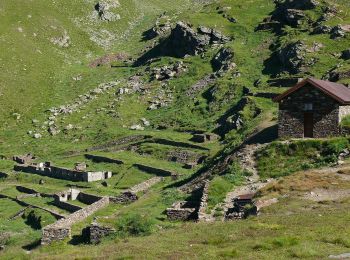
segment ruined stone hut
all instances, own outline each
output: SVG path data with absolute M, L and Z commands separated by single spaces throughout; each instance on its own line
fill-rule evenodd
M 302 81 L 282 94 L 274 98 L 274 101 L 279 103 L 278 134 L 280 138 L 322 138 L 342 135 L 340 124 L 346 115 L 350 115 L 350 89 L 341 84 L 310 78 Z

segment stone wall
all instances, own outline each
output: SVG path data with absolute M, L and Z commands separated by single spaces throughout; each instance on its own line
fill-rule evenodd
M 41 163 L 37 165 L 15 165 L 14 168 L 15 171 L 19 171 L 36 174 L 53 178 L 62 179 L 72 181 L 88 182 L 104 180 L 112 177 L 112 172 L 83 172 L 57 167 L 51 166 L 47 166 Z
M 154 177 L 152 178 L 147 180 L 141 183 L 134 186 L 129 190 L 133 193 L 135 193 L 142 192 L 147 190 L 152 186 L 164 180 L 164 178 L 162 177 Z
M 140 170 L 153 174 L 166 177 L 167 176 L 172 176 L 177 174 L 171 171 L 162 169 L 149 166 L 140 164 L 134 164 L 133 166 L 139 169 Z
M 66 210 L 70 212 L 74 212 L 78 211 L 82 209 L 82 207 L 72 204 L 71 204 L 67 202 L 55 200 L 54 203 L 54 205 L 62 209 Z
M 188 151 L 180 150 L 174 150 L 176 151 L 172 151 L 168 152 L 167 156 L 169 161 L 170 161 L 187 164 L 188 163 L 202 163 L 207 156 Z
M 124 162 L 120 160 L 110 158 L 102 156 L 93 155 L 89 154 L 85 154 L 84 157 L 88 159 L 98 163 L 101 162 L 117 164 L 124 164 Z
M 59 220 L 53 224 L 47 226 L 43 228 L 42 233 L 42 237 L 41 244 L 44 245 L 50 244 L 51 242 L 65 239 L 71 237 L 71 226 L 74 224 L 83 220 L 97 211 L 105 207 L 109 204 L 109 197 L 103 197 L 102 199 L 80 210 L 75 212 L 67 217 Z
M 186 201 L 182 201 L 180 202 L 174 203 L 170 209 L 169 207 L 166 211 L 167 218 L 172 221 L 182 221 L 195 220 L 198 218 L 198 214 L 197 209 L 199 209 L 195 207 Z
M 207 219 L 207 215 L 208 215 L 206 212 L 208 204 L 208 197 L 210 181 L 208 180 L 206 180 L 203 189 L 203 193 L 201 198 L 200 205 L 198 212 L 198 220 L 200 221 L 204 221 Z
M 102 238 L 107 236 L 116 232 L 117 231 L 113 228 L 105 226 L 99 225 L 98 223 L 94 222 L 87 228 L 87 235 L 91 244 L 99 244 Z
M 332 98 L 328 96 L 321 91 L 309 85 L 306 85 L 293 93 L 281 101 L 279 107 L 279 120 L 278 133 L 280 138 L 304 138 L 304 106 L 307 102 L 313 104 L 314 129 L 313 131 L 314 137 L 319 138 L 337 136 L 341 134 L 339 124 L 339 104 Z
M 80 192 L 77 197 L 77 199 L 81 202 L 85 204 L 88 204 L 89 205 L 94 203 L 102 199 L 103 197 L 98 196 L 94 195 L 81 192 Z
M 128 191 L 124 192 L 116 197 L 110 197 L 110 202 L 118 204 L 124 204 L 133 202 L 138 200 L 138 198 L 136 194 L 132 192 Z

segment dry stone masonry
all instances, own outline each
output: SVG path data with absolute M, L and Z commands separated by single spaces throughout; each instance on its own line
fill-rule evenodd
M 77 211 L 65 218 L 59 220 L 53 224 L 47 226 L 43 228 L 42 233 L 41 245 L 46 245 L 50 244 L 55 241 L 63 240 L 71 237 L 71 226 L 74 224 L 83 220 L 97 211 L 105 207 L 109 204 L 109 197 L 103 197 L 103 198 L 92 204 L 82 209 Z
M 28 165 L 15 165 L 14 168 L 15 171 L 19 171 L 47 176 L 53 178 L 62 179 L 72 181 L 91 182 L 104 180 L 112 177 L 112 172 L 93 172 L 81 171 L 71 170 L 63 168 L 53 166 L 48 162 L 42 163 L 36 164 L 36 163 Z

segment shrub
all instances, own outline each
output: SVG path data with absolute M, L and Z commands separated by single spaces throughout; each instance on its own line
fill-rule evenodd
M 116 225 L 117 235 L 121 237 L 134 236 L 142 236 L 149 235 L 152 231 L 152 230 L 154 223 L 152 220 L 145 216 L 143 216 L 137 213 L 131 213 L 121 217 L 118 221 Z

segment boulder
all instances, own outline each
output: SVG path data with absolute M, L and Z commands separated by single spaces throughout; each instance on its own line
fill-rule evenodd
M 232 49 L 230 48 L 221 48 L 212 60 L 211 63 L 215 71 L 221 71 L 219 70 L 226 71 L 227 71 L 236 67 L 236 65 L 233 61 L 234 53 Z
M 338 25 L 332 28 L 330 33 L 331 35 L 331 39 L 336 39 L 345 37 L 346 33 L 346 32 L 341 25 Z
M 349 60 L 350 58 L 350 49 L 346 49 L 348 50 L 344 50 L 341 55 L 341 58 L 345 60 Z
M 206 47 L 207 47 L 213 44 L 223 44 L 231 39 L 227 37 L 221 33 L 213 29 L 202 26 L 196 31 L 188 24 L 183 22 L 178 22 L 168 38 L 163 48 L 163 52 L 166 54 L 177 57 L 183 57 L 187 55 L 196 55 L 205 51 Z
M 284 19 L 286 24 L 291 26 L 294 27 L 301 25 L 306 16 L 304 12 L 302 10 L 294 9 L 286 9 L 284 12 Z
M 327 34 L 331 32 L 332 28 L 330 26 L 319 24 L 320 25 L 316 25 L 316 28 L 315 26 L 312 32 L 312 34 Z
M 299 41 L 296 41 L 298 42 L 288 44 L 283 48 L 278 51 L 277 54 L 279 60 L 285 69 L 290 71 L 292 73 L 298 73 L 302 71 L 304 66 L 305 64 L 306 66 L 305 58 L 307 47 L 303 42 Z

